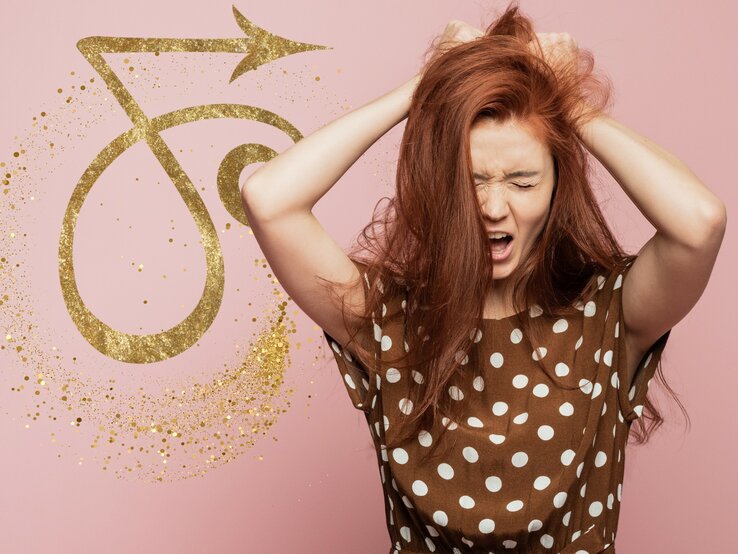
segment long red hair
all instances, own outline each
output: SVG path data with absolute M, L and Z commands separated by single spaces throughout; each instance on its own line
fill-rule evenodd
M 594 55 L 581 47 L 572 63 L 552 68 L 544 58 L 530 19 L 520 13 L 514 1 L 487 28 L 483 37 L 440 53 L 434 43 L 413 96 L 399 152 L 395 196 L 383 210 L 376 206 L 374 219 L 365 227 L 349 257 L 365 265 L 371 283 L 363 314 L 352 314 L 353 320 L 363 322 L 351 336 L 352 349 L 374 377 L 374 325 L 387 298 L 407 297 L 406 313 L 397 311 L 382 318 L 405 317 L 407 330 L 407 354 L 391 362 L 403 373 L 421 367 L 425 382 L 412 388 L 409 395 L 414 407 L 403 423 L 403 430 L 386 448 L 392 448 L 417 435 L 417 429 L 443 415 L 459 422 L 460 402 L 451 403 L 445 391 L 452 376 L 461 370 L 461 358 L 467 355 L 467 367 L 481 367 L 473 335 L 483 316 L 483 300 L 494 283 L 490 276 L 494 268 L 472 174 L 469 131 L 478 118 L 487 117 L 502 123 L 512 118 L 527 123 L 538 139 L 548 146 L 554 159 L 556 180 L 547 223 L 528 256 L 514 272 L 513 303 L 518 313 L 537 303 L 545 313 L 564 316 L 579 313 L 573 304 L 593 293 L 598 282 L 592 276 L 626 265 L 634 256 L 625 254 L 608 226 L 590 186 L 591 169 L 585 146 L 574 129 L 610 106 L 612 87 L 608 78 L 594 73 Z M 664 420 L 648 398 L 638 424 L 637 443 L 642 445 Z M 536 347 L 542 334 L 541 318 L 517 318 L 517 324 Z M 552 374 L 539 359 L 543 371 Z M 340 284 L 329 281 L 334 291 Z M 361 280 L 348 286 L 363 286 Z

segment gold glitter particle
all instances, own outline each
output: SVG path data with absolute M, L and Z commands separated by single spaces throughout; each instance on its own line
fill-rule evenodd
M 70 198 L 59 244 L 59 271 L 66 306 L 81 334 L 113 362 L 126 359 L 118 354 L 138 350 L 142 355 L 134 364 L 163 360 L 196 345 L 219 309 L 224 285 L 219 235 L 199 194 L 174 157 L 168 155 L 160 133 L 178 125 L 216 118 L 248 119 L 272 125 L 296 141 L 303 137 L 294 126 L 272 112 L 251 106 L 222 104 L 186 108 L 150 120 L 103 58 L 103 53 L 218 52 L 241 53 L 245 56 L 231 74 L 231 82 L 246 72 L 288 55 L 327 47 L 291 41 L 272 34 L 252 24 L 233 7 L 234 16 L 247 38 L 225 39 L 141 39 L 90 37 L 79 42 L 79 49 L 103 79 L 105 85 L 84 95 L 68 95 L 61 108 L 96 96 L 97 109 L 105 109 L 111 93 L 133 122 L 133 129 L 118 136 L 92 161 Z M 6 339 L 4 353 L 15 357 L 11 365 L 28 374 L 11 390 L 31 397 L 37 409 L 28 409 L 28 420 L 43 417 L 64 427 L 69 423 L 74 433 L 88 432 L 97 458 L 119 478 L 134 476 L 159 482 L 169 479 L 195 477 L 239 457 L 270 432 L 280 415 L 291 406 L 287 399 L 294 391 L 284 388 L 285 369 L 289 366 L 290 335 L 295 333 L 294 323 L 287 324 L 286 301 L 282 301 L 263 316 L 261 330 L 234 361 L 223 362 L 223 368 L 202 368 L 216 375 L 164 387 L 145 370 L 134 380 L 104 379 L 93 363 L 66 351 L 65 337 L 51 335 L 33 322 L 18 327 L 8 316 L 5 327 Z M 108 327 L 87 310 L 80 298 L 66 293 L 76 288 L 71 255 L 74 226 L 68 223 L 78 215 L 85 197 L 100 175 L 117 157 L 141 140 L 141 133 L 172 181 L 198 227 L 206 258 L 206 287 L 200 302 L 212 312 L 179 322 L 180 335 L 129 335 Z M 237 167 L 246 159 L 233 154 L 219 170 L 218 193 L 228 212 L 242 225 L 248 225 L 238 197 Z M 39 157 L 63 153 L 71 126 L 63 124 L 53 110 L 41 112 L 44 139 L 32 153 Z M 25 197 L 36 183 L 14 173 L 4 189 Z M 21 265 L 3 262 L 4 283 L 29 282 L 21 275 Z M 254 265 L 263 269 L 263 277 L 274 286 L 273 297 L 285 298 L 263 258 Z M 31 319 L 33 311 L 21 310 L 15 297 L 2 314 L 22 314 L 22 318 Z M 146 69 L 126 58 L 118 71 L 127 75 L 137 66 L 144 77 Z M 26 233 L 19 232 L 16 240 L 4 243 L 4 248 L 20 248 Z M 57 92 L 87 90 L 78 83 L 63 84 Z M 7 237 L 11 229 L 24 229 L 7 218 L 1 224 Z M 13 156 L 18 159 L 25 151 L 19 148 Z M 52 433 L 51 443 L 58 443 L 58 434 Z M 43 375 L 30 369 L 44 367 Z M 74 457 L 81 466 L 86 457 Z M 232 229 L 232 222 L 225 222 L 225 230 Z M 65 347 L 48 346 L 51 340 Z M 267 149 L 256 154 L 273 155 Z M 40 120 L 36 131 L 42 135 Z M 258 321 L 253 313 L 247 319 Z M 38 376 L 31 384 L 30 375 Z

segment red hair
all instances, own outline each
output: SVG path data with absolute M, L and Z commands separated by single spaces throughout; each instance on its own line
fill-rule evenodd
M 382 318 L 387 325 L 397 317 L 406 319 L 406 335 L 408 353 L 391 363 L 404 372 L 420 366 L 427 380 L 409 391 L 414 408 L 401 433 L 388 449 L 416 435 L 419 426 L 437 418 L 439 411 L 459 422 L 454 409 L 462 403 L 448 403 L 447 384 L 454 373 L 460 371 L 459 351 L 468 355 L 469 367 L 481 367 L 472 333 L 483 317 L 483 301 L 492 285 L 493 265 L 481 210 L 474 187 L 470 150 L 470 129 L 479 118 L 488 117 L 500 123 L 513 119 L 526 123 L 540 141 L 548 146 L 554 160 L 556 178 L 547 222 L 531 251 L 514 272 L 513 302 L 517 313 L 536 303 L 548 314 L 565 316 L 579 313 L 573 303 L 592 294 L 598 283 L 592 276 L 624 266 L 635 257 L 624 253 L 602 214 L 589 182 L 591 169 L 585 146 L 575 131 L 578 126 L 609 107 L 612 87 L 608 78 L 594 74 L 594 55 L 582 48 L 570 63 L 552 68 L 544 58 L 530 20 L 512 3 L 486 30 L 484 36 L 439 54 L 434 44 L 414 94 L 400 148 L 396 179 L 396 194 L 387 207 L 362 230 L 359 241 L 371 255 L 359 260 L 356 248 L 348 256 L 365 266 L 372 285 L 367 292 L 364 313 L 353 316 L 364 323 L 351 337 L 355 353 L 374 377 L 374 322 L 387 298 L 407 297 L 406 314 L 399 310 Z M 664 419 L 647 399 L 637 435 L 638 445 L 647 442 L 652 428 L 660 426 Z M 516 318 L 534 346 L 540 342 L 541 318 Z M 646 417 L 653 423 L 647 428 L 643 421 Z

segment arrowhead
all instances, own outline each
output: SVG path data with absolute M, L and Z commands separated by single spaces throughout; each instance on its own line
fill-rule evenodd
M 247 54 L 235 68 L 230 78 L 229 84 L 246 72 L 271 61 L 293 54 L 312 50 L 333 49 L 326 46 L 292 41 L 273 34 L 255 25 L 241 14 L 234 5 L 232 7 L 234 15 L 239 26 L 247 36 Z

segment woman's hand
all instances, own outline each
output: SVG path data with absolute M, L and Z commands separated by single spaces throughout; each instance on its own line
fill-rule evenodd
M 537 54 L 542 55 L 544 60 L 554 69 L 560 65 L 566 65 L 575 61 L 577 56 L 578 48 L 576 41 L 565 31 L 560 33 L 536 33 L 542 52 L 536 51 L 536 45 L 531 43 L 531 49 Z
M 484 35 L 483 31 L 472 26 L 460 20 L 452 20 L 446 26 L 440 38 L 439 43 L 436 48 L 440 56 L 441 55 L 457 45 L 474 40 Z
M 452 20 L 446 26 L 442 34 L 435 37 L 427 50 L 425 54 L 425 61 L 419 73 L 421 77 L 432 63 L 447 52 L 457 46 L 484 36 L 485 32 L 459 20 Z

